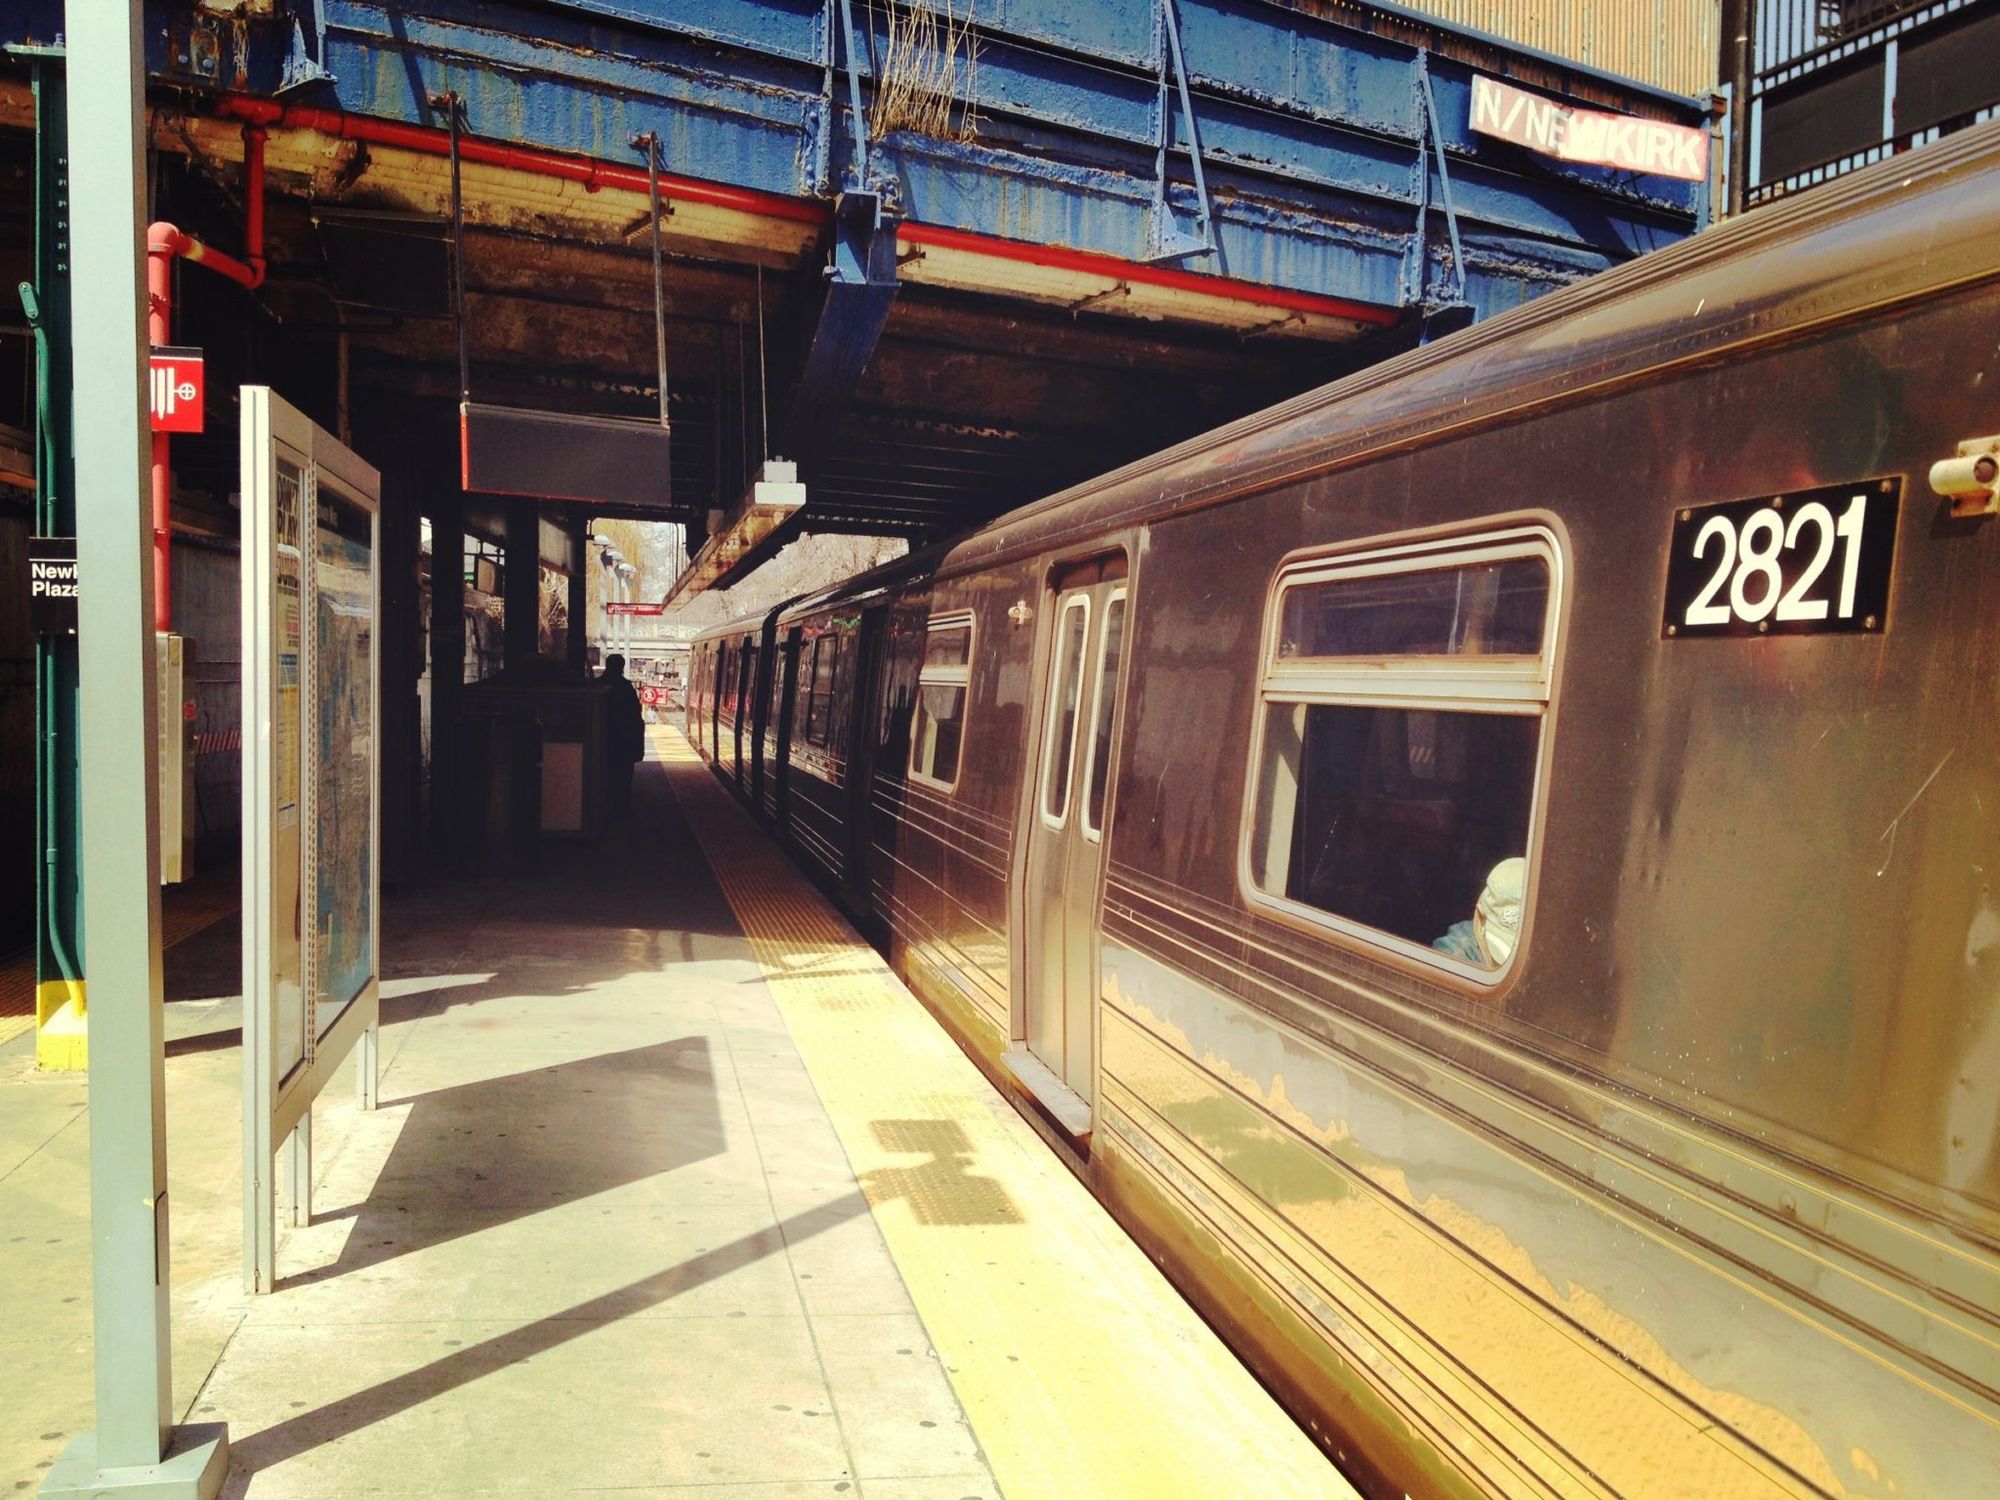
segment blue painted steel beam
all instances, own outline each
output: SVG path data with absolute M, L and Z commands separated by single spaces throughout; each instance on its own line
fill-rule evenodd
M 782 454 L 808 464 L 818 457 L 841 412 L 846 408 L 881 335 L 898 289 L 896 220 L 875 193 L 848 192 L 836 201 L 832 258 L 826 269 L 826 288 L 817 324 L 782 429 Z
M 767 192 L 830 199 L 845 186 L 881 193 L 907 219 L 1145 261 L 1174 226 L 1194 224 L 1203 209 L 1189 170 L 1189 110 L 1159 107 L 1171 68 L 1159 0 L 981 0 L 977 63 L 965 93 L 977 119 L 974 139 L 961 143 L 902 133 L 869 140 L 862 183 L 844 184 L 858 135 L 838 0 L 278 0 L 270 21 L 217 16 L 191 0 L 147 0 L 152 70 L 161 81 L 272 94 L 308 60 L 332 77 L 286 97 L 404 122 L 431 124 L 425 96 L 447 90 L 464 97 L 472 133 L 618 161 L 630 136 L 657 131 L 669 171 Z M 1702 208 L 1702 186 L 1548 160 L 1469 131 L 1472 66 L 1403 41 L 1265 0 L 1175 0 L 1215 250 L 1187 258 L 1186 269 L 1395 307 L 1412 300 L 1403 268 L 1444 242 L 1439 203 L 1438 147 L 1449 171 L 1470 296 L 1482 314 L 1690 233 Z M 887 44 L 885 7 L 853 5 L 855 90 L 868 102 Z M 1697 122 L 1702 106 L 1633 85 L 1627 104 Z M 20 19 L 0 17 L 0 33 L 46 24 L 51 0 L 21 0 Z M 1427 68 L 1436 98 L 1439 141 L 1429 143 L 1416 79 Z M 1495 45 L 1496 72 L 1525 53 Z

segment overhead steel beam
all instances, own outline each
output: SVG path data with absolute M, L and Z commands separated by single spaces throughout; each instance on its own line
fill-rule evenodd
M 781 451 L 807 466 L 806 473 L 849 402 L 878 343 L 897 293 L 897 216 L 885 206 L 881 193 L 849 190 L 836 200 L 832 251 L 819 318 L 782 427 Z
M 1469 131 L 1470 78 L 1480 68 L 1586 103 L 1697 124 L 1707 106 L 1417 16 L 1397 19 L 1398 36 L 1381 35 L 1365 10 L 1343 18 L 1257 0 L 1212 0 L 1177 8 L 1179 107 L 1162 122 L 1161 0 L 1011 6 L 977 20 L 978 68 L 956 85 L 977 126 L 968 141 L 867 129 L 875 59 L 884 57 L 883 11 L 810 0 L 722 0 L 700 7 L 552 0 L 534 7 L 440 0 L 415 8 L 382 0 L 327 0 L 315 61 L 334 77 L 318 86 L 344 111 L 419 124 L 426 92 L 461 93 L 471 134 L 607 160 L 623 158 L 630 136 L 652 130 L 671 143 L 673 172 L 799 202 L 895 180 L 905 221 L 1146 262 L 1164 217 L 1198 222 L 1206 199 L 1216 253 L 1198 259 L 1205 274 L 1393 307 L 1419 201 L 1415 166 L 1426 149 L 1447 154 L 1468 269 L 1467 297 L 1483 314 L 1690 233 L 1704 204 L 1702 185 L 1529 157 Z M 276 92 L 290 41 L 274 20 L 227 18 L 189 0 L 151 0 L 154 73 L 174 85 Z M 1427 31 L 1437 119 L 1435 131 L 1413 80 Z M 845 45 L 845 86 L 828 85 Z M 843 311 L 830 332 L 866 326 Z

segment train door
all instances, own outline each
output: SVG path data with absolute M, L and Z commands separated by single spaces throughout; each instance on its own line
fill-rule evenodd
M 752 701 L 755 688 L 757 650 L 753 639 L 747 636 L 742 639 L 738 654 L 733 758 L 731 769 L 733 783 L 741 794 L 748 791 L 749 785 L 746 755 L 752 747 L 751 732 Z
M 1025 889 L 1024 1046 L 1029 1058 L 1013 1054 L 1016 1072 L 1072 1134 L 1087 1134 L 1095 1090 L 1097 961 L 1093 921 L 1101 873 L 1111 757 L 1126 635 L 1128 590 L 1125 557 L 1120 553 L 1067 568 L 1055 577 L 1048 596 L 1053 640 L 1045 670 L 1039 760 L 1028 814 Z
M 789 835 L 788 812 L 790 772 L 789 765 L 792 740 L 796 730 L 796 676 L 802 641 L 802 627 L 794 625 L 782 635 L 773 668 L 771 697 L 775 727 L 768 774 L 776 778 L 769 810 L 780 835 Z
M 770 722 L 768 715 L 770 700 L 765 691 L 765 679 L 773 651 L 771 638 L 765 635 L 754 649 L 749 675 L 748 688 L 749 697 L 745 721 L 745 763 L 743 773 L 744 787 L 753 808 L 761 808 L 766 770 L 765 735 Z
M 870 911 L 868 856 L 873 813 L 872 804 L 878 748 L 875 727 L 879 721 L 884 676 L 888 607 L 879 604 L 863 610 L 853 640 L 850 699 L 851 711 L 846 727 L 847 761 L 844 813 L 843 883 L 854 910 Z
M 721 724 L 723 708 L 727 699 L 727 685 L 730 666 L 730 651 L 727 641 L 717 641 L 714 646 L 714 686 L 709 709 L 707 730 L 710 741 L 711 761 L 718 769 L 721 765 Z

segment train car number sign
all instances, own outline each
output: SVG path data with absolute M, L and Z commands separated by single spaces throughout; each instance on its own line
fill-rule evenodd
M 1898 480 L 1878 480 L 1677 510 L 1673 524 L 1662 634 L 1668 638 L 1825 633 L 1872 633 L 1885 629 L 1900 491 Z

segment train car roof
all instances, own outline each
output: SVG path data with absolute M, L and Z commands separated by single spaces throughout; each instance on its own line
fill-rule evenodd
M 756 611 L 737 616 L 704 629 L 691 638 L 690 645 L 714 639 L 723 639 L 745 634 L 761 633 L 764 624 L 775 613 L 786 608 L 792 601 L 788 599 Z
M 831 605 L 861 602 L 931 574 L 959 539 L 953 538 L 906 554 L 816 592 L 797 596 L 780 607 L 779 625 L 787 626 Z
M 1036 502 L 962 539 L 937 569 L 942 577 L 1088 541 L 1107 532 L 1228 501 L 1571 401 L 1643 373 L 1660 373 L 2000 272 L 2000 121 L 1973 128 L 1737 219 L 1441 340 Z

